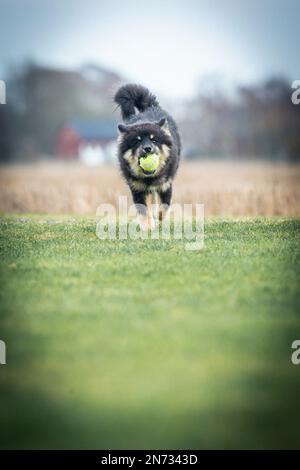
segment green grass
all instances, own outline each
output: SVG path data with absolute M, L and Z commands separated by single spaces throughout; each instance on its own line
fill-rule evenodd
M 299 287 L 300 221 L 284 219 L 256 219 L 240 221 L 211 220 L 206 223 L 204 250 L 196 252 L 185 251 L 181 241 L 100 241 L 95 234 L 95 222 L 86 219 L 56 224 L 45 223 L 45 216 L 28 217 L 27 221 L 3 216 L 1 224 L 1 312 L 0 338 L 7 344 L 7 364 L 0 367 L 0 447 L 5 448 L 285 448 L 300 447 L 300 368 L 291 363 L 291 342 L 300 338 Z

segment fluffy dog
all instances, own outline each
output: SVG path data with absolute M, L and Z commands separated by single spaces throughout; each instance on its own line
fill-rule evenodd
M 120 106 L 124 124 L 117 125 L 120 133 L 118 140 L 118 156 L 121 170 L 130 188 L 135 205 L 140 216 L 142 228 L 146 230 L 152 228 L 155 224 L 151 207 L 159 197 L 160 201 L 159 216 L 161 220 L 168 212 L 172 196 L 172 183 L 178 168 L 181 148 L 180 136 L 174 119 L 160 107 L 156 97 L 150 93 L 148 89 L 140 85 L 128 84 L 120 88 L 115 96 L 115 102 Z M 143 170 L 140 165 L 140 158 L 153 153 L 159 155 L 159 164 L 157 169 L 151 172 Z

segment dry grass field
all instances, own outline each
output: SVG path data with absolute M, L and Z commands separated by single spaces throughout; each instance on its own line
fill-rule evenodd
M 197 163 L 182 163 L 174 187 L 174 202 L 183 203 L 205 203 L 205 215 L 232 216 L 271 216 L 275 215 L 288 216 L 300 216 L 300 165 L 277 164 L 265 162 L 211 162 L 205 161 Z M 117 165 L 94 168 L 84 167 L 78 164 L 42 162 L 38 164 L 6 166 L 0 168 L 0 212 L 71 214 L 95 214 L 97 206 L 102 203 L 117 204 L 118 196 L 129 194 L 127 187 L 120 175 Z

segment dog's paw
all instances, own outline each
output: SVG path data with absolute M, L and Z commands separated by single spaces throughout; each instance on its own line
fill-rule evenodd
M 138 219 L 139 224 L 142 230 L 145 231 L 151 230 L 155 228 L 155 221 L 153 217 L 148 215 L 146 216 L 144 216 L 140 215 Z

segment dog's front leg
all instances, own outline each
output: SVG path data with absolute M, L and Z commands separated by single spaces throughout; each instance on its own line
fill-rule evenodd
M 158 193 L 161 201 L 161 204 L 159 210 L 159 220 L 163 220 L 163 218 L 165 218 L 169 212 L 172 198 L 172 186 L 168 186 L 170 187 L 165 191 L 160 190 Z
M 147 207 L 148 199 L 148 193 L 147 193 L 143 191 L 136 191 L 132 189 L 132 197 L 138 213 L 139 223 L 142 229 L 146 231 L 151 229 L 155 227 L 155 222 L 153 218 L 151 208 Z

